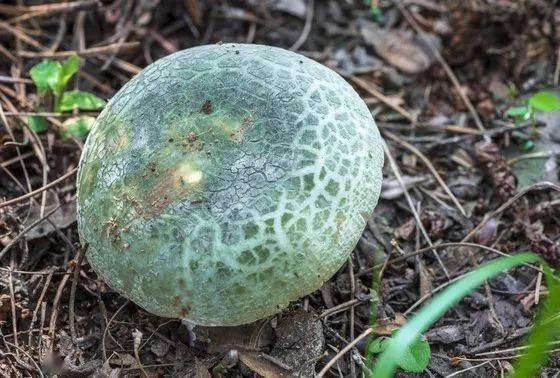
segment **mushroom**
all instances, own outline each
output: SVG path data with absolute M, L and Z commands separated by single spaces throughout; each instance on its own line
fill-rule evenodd
M 378 200 L 382 178 L 383 153 L 379 134 L 369 109 L 349 84 L 332 70 L 301 55 L 277 47 L 243 44 L 218 44 L 192 48 L 172 54 L 151 64 L 125 85 L 111 100 L 96 121 L 83 150 L 78 175 L 78 223 L 81 242 L 88 245 L 87 258 L 94 269 L 110 286 L 148 311 L 161 316 L 185 319 L 192 324 L 211 326 L 238 325 L 255 321 L 278 312 L 291 302 L 316 290 L 342 266 L 356 244 Z

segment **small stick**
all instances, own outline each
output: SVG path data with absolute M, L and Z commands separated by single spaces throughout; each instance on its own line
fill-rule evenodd
M 46 185 L 19 197 L 0 203 L 0 208 L 2 208 L 24 200 L 34 196 L 44 191 L 53 187 L 72 176 L 77 172 L 77 168 L 73 168 L 72 170 L 60 177 Z
M 351 342 L 342 349 L 324 366 L 318 374 L 317 377 L 320 378 L 324 376 L 335 363 L 361 340 L 374 331 L 374 328 L 369 327 Z
M 392 170 L 401 186 L 406 199 L 417 224 L 421 231 L 426 241 L 432 248 L 433 253 L 447 278 L 451 278 L 448 272 L 432 242 L 425 228 L 422 223 L 419 215 L 415 208 L 414 204 L 406 186 L 403 180 L 396 162 L 391 154 L 389 149 L 386 143 L 382 140 L 382 146 L 386 155 L 388 159 Z
M 420 151 L 415 147 L 409 143 L 403 140 L 396 135 L 388 131 L 383 131 L 384 134 L 397 143 L 411 151 L 411 152 L 422 160 L 434 177 L 450 198 L 460 212 L 464 217 L 468 217 L 464 209 L 458 200 L 448 187 L 443 179 L 436 170 L 433 166 L 428 158 Z
M 83 260 L 87 247 L 78 249 L 78 253 L 75 258 L 76 262 L 74 269 L 69 302 L 69 318 L 71 335 L 72 341 L 76 344 L 78 340 L 75 325 L 75 299 L 77 284 L 78 283 L 81 264 Z
M 481 367 L 491 362 L 491 360 L 488 360 L 476 365 L 457 371 L 446 376 L 445 378 L 450 378 L 459 375 L 468 371 L 471 370 Z
M 449 247 L 461 247 L 461 246 L 478 248 L 486 251 L 491 252 L 500 256 L 510 257 L 511 255 L 503 252 L 494 248 L 479 244 L 467 242 L 449 242 L 447 243 L 436 244 L 432 247 L 426 247 L 407 253 L 406 254 L 389 260 L 385 260 L 384 264 L 378 264 L 370 268 L 361 271 L 356 275 L 361 276 L 370 273 L 379 268 L 382 267 L 382 271 L 390 264 L 405 260 L 409 258 L 429 251 L 433 249 L 443 249 Z M 523 265 L 538 272 L 542 272 L 542 270 L 530 264 L 523 264 Z M 560 282 L 560 278 L 552 277 L 556 280 Z
M 540 294 L 541 283 L 542 281 L 542 276 L 543 276 L 542 272 L 538 272 L 536 281 L 535 292 L 534 296 L 535 294 L 534 302 L 536 306 L 539 302 Z
M 7 49 L 2 45 L 0 45 L 0 53 L 7 57 L 12 63 L 17 64 L 17 58 Z
M 44 15 L 51 15 L 60 12 L 64 12 L 73 11 L 85 7 L 99 4 L 99 0 L 82 0 L 78 1 L 59 3 L 54 3 L 30 6 L 18 5 L 12 5 L 4 4 L 0 5 L 0 13 L 10 15 L 19 15 L 27 13 L 41 12 Z
M 45 301 L 41 303 L 41 313 L 40 332 L 38 345 L 38 349 L 41 353 L 42 351 L 43 337 L 43 333 L 46 316 L 46 305 L 47 305 L 46 301 Z
M 52 305 L 52 312 L 49 324 L 49 334 L 50 338 L 49 349 L 52 351 L 53 346 L 55 338 L 55 333 L 56 323 L 58 312 L 58 305 L 62 296 L 63 290 L 70 276 L 71 275 L 64 275 L 57 289 Z M 71 267 L 67 270 L 70 271 Z
M 35 322 L 37 318 L 37 314 L 39 310 L 39 308 L 45 296 L 51 281 L 54 271 L 51 270 L 48 274 L 44 284 L 39 298 L 37 302 L 37 304 L 33 312 L 31 321 L 28 332 L 28 345 L 31 346 L 32 341 L 33 327 Z
M 28 79 L 21 78 L 17 77 L 13 77 L 2 75 L 0 75 L 0 82 L 15 83 L 19 83 L 32 84 L 33 82 L 32 80 Z
M 305 42 L 310 32 L 312 24 L 314 12 L 314 0 L 308 0 L 308 4 L 307 9 L 305 23 L 301 34 L 294 44 L 290 48 L 291 51 L 295 51 L 299 49 Z
M 330 315 L 343 311 L 345 311 L 347 308 L 352 307 L 357 304 L 361 302 L 359 299 L 355 298 L 330 308 L 322 312 L 319 316 L 319 318 L 325 318 Z
M 16 353 L 19 357 L 19 344 L 18 339 L 17 322 L 18 320 L 16 316 L 15 296 L 14 292 L 13 283 L 13 279 L 11 271 L 8 277 L 8 282 L 10 295 L 11 309 L 12 321 L 12 325 L 14 337 L 14 344 L 16 349 Z
M 15 23 L 28 20 L 37 17 L 51 16 L 57 13 L 69 13 L 74 12 L 92 7 L 98 6 L 100 5 L 99 0 L 87 0 L 83 1 L 79 1 L 63 3 L 55 3 L 40 5 L 26 7 L 27 9 L 20 15 L 7 21 L 10 23 Z M 23 10 L 23 7 L 18 7 L 20 11 Z M 9 5 L 0 6 L 0 7 L 9 7 Z M 7 11 L 12 11 L 8 8 Z
M 416 119 L 406 110 L 400 106 L 395 104 L 386 96 L 382 93 L 376 89 L 369 83 L 362 79 L 352 74 L 349 79 L 356 84 L 361 88 L 365 90 L 372 95 L 376 97 L 386 105 L 396 111 L 404 117 L 414 125 L 418 125 Z
M 43 51 L 39 52 L 25 51 L 19 51 L 17 56 L 28 58 L 66 58 L 75 55 L 82 56 L 82 57 L 100 54 L 113 53 L 117 52 L 122 49 L 131 49 L 139 46 L 140 42 L 134 41 L 136 42 L 115 43 L 103 46 L 93 47 L 80 50 L 58 51 Z
M 465 127 L 453 124 L 443 125 L 436 125 L 428 123 L 421 123 L 421 122 L 414 125 L 424 130 L 437 132 L 441 132 L 443 131 L 451 133 L 466 134 L 465 136 L 473 135 L 477 136 L 484 134 L 478 130 L 469 127 Z M 396 130 L 411 131 L 411 126 L 399 123 L 394 123 L 378 121 L 380 122 L 376 122 L 379 128 Z M 498 129 L 491 129 L 486 132 L 493 132 Z M 509 131 L 513 130 L 513 127 L 509 127 L 508 130 Z
M 27 369 L 31 371 L 33 371 L 33 367 L 38 372 L 40 377 L 44 377 L 44 375 L 36 361 L 33 358 L 26 350 L 9 342 L 4 342 L 7 344 L 15 347 L 16 348 L 16 359 L 19 364 L 23 366 Z M 32 366 L 28 364 L 22 360 L 18 358 L 17 357 L 19 357 L 19 351 L 23 354 L 31 361 L 34 366 Z M 13 376 L 17 376 L 19 375 L 15 375 Z
M 106 335 L 107 337 L 108 330 L 111 324 L 115 318 L 120 312 L 129 302 L 129 300 L 126 300 L 124 304 L 120 306 L 117 310 L 111 317 L 107 323 L 103 331 L 102 338 L 102 349 L 104 360 L 105 361 L 107 361 L 106 341 Z
M 410 13 L 407 8 L 402 5 L 399 0 L 393 0 L 393 3 L 396 5 L 407 21 L 426 44 L 444 69 L 449 78 L 456 89 L 460 97 L 467 107 L 473 118 L 477 127 L 480 131 L 484 131 L 485 128 L 477 112 L 469 98 L 463 91 L 457 78 L 439 51 L 427 37 L 414 18 Z
M 3 21 L 0 21 L 0 28 L 5 30 L 29 45 L 34 47 L 40 50 L 46 50 L 46 47 L 29 36 L 19 28 L 12 26 L 7 23 Z
M 0 252 L 0 261 L 10 248 L 14 245 L 28 232 L 42 222 L 47 218 L 53 214 L 65 204 L 63 203 L 57 206 L 44 215 L 33 222 L 27 227 L 24 229 L 5 246 Z
M 28 158 L 34 155 L 34 153 L 32 152 L 28 152 L 7 160 L 1 163 L 0 162 L 0 167 L 5 168 L 6 168 L 11 165 L 20 161 Z
M 540 190 L 551 189 L 560 192 L 560 186 L 548 181 L 544 181 L 542 182 L 536 183 L 519 191 L 518 193 L 503 204 L 497 209 L 491 212 L 486 214 L 481 222 L 474 228 L 463 238 L 462 242 L 466 242 L 472 239 L 477 232 L 491 219 L 500 214 L 508 208 L 515 202 L 520 198 L 532 191 L 536 190 Z

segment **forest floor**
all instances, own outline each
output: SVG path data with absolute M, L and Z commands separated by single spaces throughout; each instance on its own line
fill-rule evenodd
M 374 334 L 389 335 L 447 283 L 501 254 L 532 250 L 556 265 L 560 260 L 560 199 L 559 191 L 560 112 L 537 112 L 526 121 L 508 115 L 507 110 L 524 104 L 530 96 L 544 89 L 556 91 L 560 73 L 560 9 L 551 0 L 455 0 L 383 0 L 373 9 L 363 0 L 207 0 L 121 0 L 107 1 L 85 0 L 47 5 L 37 1 L 13 0 L 0 3 L 0 376 L 250 376 L 274 376 L 303 368 L 307 377 L 334 359 L 329 376 L 359 375 L 365 360 L 366 337 L 347 353 L 337 353 L 369 328 L 372 302 L 378 303 Z M 150 315 L 103 283 L 84 259 L 76 228 L 74 172 L 83 146 L 83 137 L 66 138 L 59 132 L 77 112 L 58 113 L 44 107 L 28 71 L 44 58 L 62 60 L 76 53 L 82 58 L 78 73 L 67 85 L 109 99 L 138 72 L 157 59 L 184 48 L 222 41 L 266 44 L 292 49 L 337 70 L 355 87 L 370 108 L 389 147 L 381 199 L 349 262 L 323 287 L 265 323 L 228 330 L 200 329 L 196 339 L 179 321 Z M 423 376 L 504 376 L 510 369 L 520 346 L 547 291 L 539 271 L 523 265 L 490 279 L 446 313 L 425 335 L 431 347 L 431 359 Z M 39 114 L 47 118 L 48 129 L 38 134 L 25 126 L 30 116 Z M 559 375 L 560 360 L 554 352 L 545 370 L 546 377 Z M 379 291 L 370 290 L 379 273 Z M 437 245 L 438 257 L 424 246 Z M 399 371 L 399 377 L 420 375 Z

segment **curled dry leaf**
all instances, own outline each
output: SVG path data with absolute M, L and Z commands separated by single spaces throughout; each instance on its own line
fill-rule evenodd
M 391 319 L 392 318 L 378 319 L 378 320 L 374 329 L 374 333 L 378 335 L 385 335 L 389 336 L 392 334 L 393 330 L 398 328 L 402 326 L 406 322 L 406 318 L 400 313 L 395 313 L 395 317 Z
M 477 232 L 474 236 L 474 241 L 477 243 L 486 245 L 495 237 L 499 224 L 499 220 L 495 218 L 491 218 L 491 219 L 487 221 L 485 225 L 479 230 Z
M 239 359 L 253 371 L 266 378 L 285 377 L 291 376 L 291 370 L 287 369 L 274 361 L 270 360 L 268 355 L 262 353 L 249 351 L 245 351 L 239 354 Z
M 432 58 L 419 42 L 409 37 L 404 33 L 397 31 L 389 31 L 381 28 L 372 22 L 363 22 L 360 28 L 361 34 L 365 41 L 373 47 L 376 53 L 392 65 L 404 72 L 410 74 L 416 74 L 424 71 L 428 69 L 432 62 Z
M 445 227 L 445 220 L 444 216 L 440 213 L 430 210 L 424 210 L 421 215 L 421 219 L 422 223 L 428 232 L 431 237 L 441 237 Z
M 380 197 L 383 199 L 390 200 L 398 198 L 402 196 L 404 192 L 402 187 L 399 182 L 396 178 L 392 177 L 384 180 L 382 184 L 382 189 Z M 406 189 L 411 189 L 409 188 L 415 187 L 422 183 L 426 183 L 427 184 L 431 182 L 431 177 L 426 175 L 412 176 L 403 175 L 402 178 Z
M 274 337 L 272 328 L 269 321 L 261 321 L 250 324 L 230 327 L 196 327 L 195 331 L 199 340 L 209 340 L 208 350 L 212 352 L 220 352 L 224 353 L 231 349 L 246 350 L 260 350 L 271 345 Z
M 415 221 L 413 217 L 411 217 L 404 223 L 395 230 L 394 234 L 395 238 L 402 240 L 408 240 L 411 236 L 415 229 Z
M 450 344 L 458 342 L 464 339 L 464 330 L 461 324 L 450 324 L 435 328 L 434 328 L 426 332 L 425 336 L 430 342 L 434 342 L 446 344 Z

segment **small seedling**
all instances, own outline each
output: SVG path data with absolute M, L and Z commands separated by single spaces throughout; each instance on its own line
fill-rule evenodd
M 536 111 L 542 111 L 547 112 L 560 110 L 560 100 L 556 94 L 549 92 L 542 91 L 534 94 L 526 100 L 525 104 L 508 108 L 506 112 L 506 115 L 513 118 L 516 124 L 519 124 L 524 121 L 531 120 L 534 125 Z M 523 137 L 523 140 L 520 146 L 521 150 L 526 151 L 531 150 L 534 146 L 534 142 L 530 139 Z
M 507 108 L 506 115 L 514 118 L 516 122 L 521 122 L 527 120 L 534 120 L 535 112 L 540 111 L 550 112 L 551 111 L 560 110 L 560 100 L 555 93 L 541 91 L 543 92 L 538 92 L 530 97 L 523 105 Z
M 364 4 L 368 6 L 369 6 L 369 10 L 372 17 L 375 22 L 380 22 L 383 16 L 383 10 L 380 8 L 377 0 L 364 0 Z
M 521 253 L 516 255 L 498 258 L 479 267 L 448 287 L 423 306 L 418 312 L 387 341 L 378 341 L 377 344 L 369 347 L 380 351 L 380 355 L 375 363 L 373 372 L 369 376 L 379 378 L 387 378 L 393 376 L 395 369 L 402 364 L 403 356 L 407 355 L 411 349 L 422 350 L 426 346 L 420 346 L 421 340 L 421 334 L 442 316 L 453 306 L 486 280 L 512 267 L 530 263 L 541 263 L 549 294 L 540 308 L 531 332 L 526 340 L 527 350 L 515 364 L 512 376 L 516 378 L 538 376 L 539 371 L 547 360 L 551 341 L 557 339 L 560 333 L 560 328 L 558 312 L 560 311 L 560 290 L 559 279 L 539 256 L 531 253 Z M 416 352 L 415 356 L 425 358 L 422 353 Z
M 107 102 L 91 93 L 77 90 L 65 91 L 66 86 L 69 81 L 79 69 L 79 57 L 75 55 L 70 57 L 62 63 L 54 60 L 46 59 L 40 63 L 31 68 L 30 75 L 36 87 L 40 101 L 46 105 L 40 106 L 38 110 L 51 110 L 57 112 L 64 112 L 77 110 L 97 110 L 103 107 Z M 78 137 L 85 136 L 90 130 L 95 118 L 88 116 L 78 116 L 67 119 L 63 124 L 63 128 L 59 131 L 62 137 L 69 137 L 74 136 Z M 28 117 L 28 127 L 38 133 L 47 130 L 48 126 L 47 120 L 41 116 L 32 116 Z

